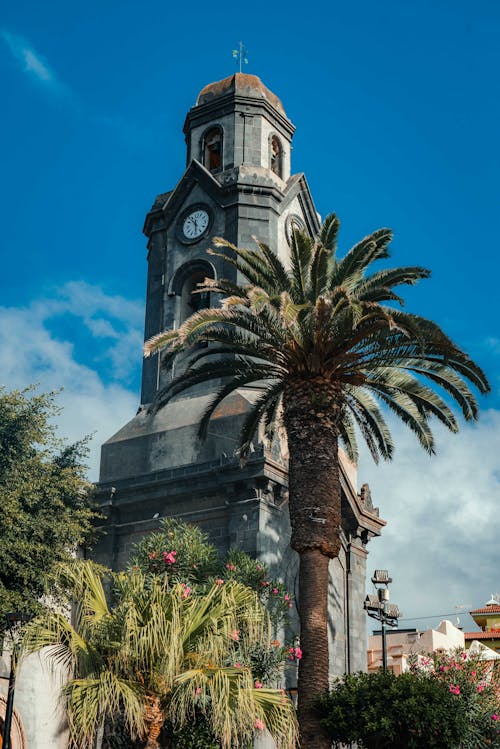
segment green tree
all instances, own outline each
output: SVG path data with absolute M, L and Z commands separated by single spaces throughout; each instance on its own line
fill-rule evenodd
M 69 558 L 78 545 L 88 541 L 91 534 L 91 525 L 94 514 L 90 506 L 90 485 L 85 479 L 85 468 L 82 462 L 86 453 L 85 441 L 69 446 L 56 439 L 53 420 L 59 411 L 55 404 L 55 394 L 39 394 L 34 387 L 26 390 L 7 392 L 0 388 L 0 494 L 2 506 L 2 531 L 0 535 L 0 630 L 3 626 L 6 612 L 15 610 L 33 614 L 40 609 L 40 602 L 50 583 L 56 562 Z
M 235 636 L 242 632 L 251 642 L 268 638 L 270 620 L 253 590 L 236 582 L 221 586 L 215 584 L 202 595 L 193 595 L 190 586 L 184 583 L 170 584 L 168 576 L 145 576 L 138 568 L 118 574 L 108 573 L 113 585 L 114 606 L 108 606 L 100 569 L 90 562 L 76 561 L 62 570 L 61 586 L 70 592 L 76 604 L 72 624 L 64 613 L 53 611 L 43 615 L 26 628 L 25 645 L 29 652 L 50 646 L 49 653 L 73 675 L 62 689 L 73 749 L 90 749 L 107 724 L 120 723 L 132 739 L 139 738 L 147 749 L 157 749 L 160 730 L 167 720 L 177 729 L 192 723 L 197 715 L 206 720 L 207 728 L 224 749 L 249 744 L 256 731 L 268 728 L 280 748 L 291 749 L 295 742 L 296 722 L 293 704 L 277 689 L 257 688 L 250 668 L 232 658 Z
M 303 231 L 293 231 L 289 266 L 285 266 L 267 246 L 258 242 L 255 250 L 239 249 L 222 239 L 213 240 L 220 251 L 208 251 L 223 258 L 229 268 L 228 279 L 205 279 L 199 291 L 224 295 L 221 306 L 198 311 L 178 329 L 159 334 L 146 344 L 146 356 L 166 348 L 162 363 L 168 367 L 177 355 L 190 351 L 188 366 L 159 393 L 154 408 L 160 408 L 176 395 L 203 382 L 221 378 L 223 382 L 200 423 L 200 435 L 206 434 L 208 421 L 220 402 L 236 389 L 251 384 L 262 391 L 244 423 L 241 437 L 243 456 L 261 420 L 269 426 L 280 414 L 289 442 L 289 507 L 292 531 L 291 545 L 300 555 L 299 594 L 301 641 L 304 656 L 299 669 L 299 720 L 303 745 L 310 749 L 326 749 L 329 741 L 319 732 L 313 704 L 328 685 L 327 593 L 329 560 L 337 556 L 340 550 L 341 496 L 338 449 L 340 440 L 353 461 L 357 456 L 355 426 L 359 429 L 375 460 L 392 458 L 393 448 L 391 436 L 377 401 L 386 405 L 414 431 L 425 450 L 434 452 L 434 439 L 428 422 L 433 416 L 455 433 L 458 428 L 456 418 L 439 390 L 458 405 L 466 419 L 476 419 L 478 409 L 468 381 L 483 393 L 490 389 L 482 370 L 433 322 L 400 309 L 403 300 L 393 290 L 403 284 L 414 284 L 430 274 L 420 266 L 374 270 L 373 263 L 387 257 L 391 231 L 379 229 L 351 249 L 341 260 L 336 253 L 339 220 L 332 214 L 326 219 L 316 240 Z

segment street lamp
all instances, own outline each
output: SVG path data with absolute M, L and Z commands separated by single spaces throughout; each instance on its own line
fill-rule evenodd
M 375 570 L 374 574 L 371 579 L 376 589 L 376 595 L 367 595 L 364 603 L 364 607 L 368 615 L 381 623 L 382 641 L 382 657 L 383 671 L 387 672 L 387 654 L 386 631 L 386 625 L 393 627 L 397 626 L 397 622 L 401 615 L 398 606 L 389 602 L 389 590 L 388 586 L 392 581 L 387 570 Z
M 2 742 L 2 749 L 11 749 L 11 727 L 13 712 L 17 659 L 16 654 L 15 631 L 21 624 L 27 622 L 31 619 L 30 615 L 19 612 L 8 612 L 5 618 L 11 642 L 10 663 L 10 669 L 7 700 Z

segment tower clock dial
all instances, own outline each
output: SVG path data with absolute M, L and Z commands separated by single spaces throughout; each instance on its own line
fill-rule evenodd
M 209 214 L 206 209 L 198 208 L 187 213 L 182 220 L 182 234 L 185 240 L 192 241 L 200 238 L 207 230 L 209 226 L 210 220 Z

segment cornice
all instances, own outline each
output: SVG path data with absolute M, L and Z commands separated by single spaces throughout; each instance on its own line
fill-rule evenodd
M 254 115 L 266 115 L 284 131 L 291 139 L 296 129 L 290 120 L 276 109 L 266 100 L 229 93 L 204 104 L 195 106 L 190 109 L 186 116 L 183 131 L 186 135 L 194 127 L 215 120 L 219 117 L 239 111 L 243 114 Z

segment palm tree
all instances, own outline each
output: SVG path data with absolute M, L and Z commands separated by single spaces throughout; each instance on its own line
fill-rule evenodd
M 157 749 L 160 730 L 166 720 L 180 727 L 198 714 L 203 715 L 223 748 L 247 745 L 258 728 L 267 728 L 282 749 L 290 749 L 295 745 L 296 727 L 293 704 L 277 689 L 255 688 L 251 671 L 243 665 L 227 663 L 235 630 L 244 632 L 248 640 L 261 642 L 270 636 L 269 620 L 254 591 L 238 583 L 215 584 L 208 592 L 198 595 L 182 584 L 169 585 L 166 578 L 148 577 L 136 569 L 113 576 L 115 605 L 108 607 L 102 580 L 102 569 L 90 562 L 77 562 L 64 568 L 61 578 L 77 602 L 72 624 L 65 612 L 52 611 L 29 624 L 25 640 L 31 652 L 49 646 L 48 654 L 72 676 L 61 689 L 70 731 L 70 745 L 76 749 L 93 749 L 106 724 L 122 719 L 129 734 L 143 740 L 145 749 Z
M 268 247 L 258 241 L 255 250 L 239 249 L 221 238 L 213 239 L 218 251 L 208 250 L 233 267 L 233 277 L 244 278 L 247 283 L 207 279 L 198 290 L 224 295 L 220 307 L 199 310 L 179 328 L 154 337 L 145 345 L 146 356 L 165 348 L 164 367 L 181 352 L 191 351 L 187 368 L 159 393 L 153 409 L 162 407 L 175 396 L 200 383 L 221 378 L 222 384 L 200 422 L 200 436 L 206 435 L 208 421 L 220 402 L 236 389 L 251 384 L 261 392 L 244 423 L 241 436 L 243 456 L 259 424 L 273 425 L 278 415 L 287 432 L 289 456 L 289 508 L 292 532 L 291 545 L 300 555 L 299 593 L 302 658 L 300 663 L 298 705 L 302 745 L 307 749 L 325 749 L 330 744 L 321 732 L 313 709 L 317 696 L 328 688 L 327 594 L 329 560 L 336 557 L 340 551 L 341 497 L 338 450 L 340 441 L 351 459 L 357 460 L 356 426 L 375 460 L 392 458 L 393 442 L 378 401 L 394 412 L 416 435 L 424 449 L 433 454 L 435 447 L 429 421 L 433 416 L 456 433 L 458 422 L 439 389 L 460 408 L 466 420 L 477 419 L 478 408 L 467 382 L 484 394 L 489 388 L 484 372 L 433 322 L 402 310 L 403 300 L 393 290 L 403 284 L 413 285 L 430 274 L 420 266 L 373 270 L 373 263 L 387 257 L 392 234 L 388 229 L 377 230 L 353 247 L 341 260 L 336 253 L 339 222 L 334 214 L 327 217 L 316 239 L 294 229 L 288 267 Z M 311 521 L 313 507 L 321 508 L 324 525 Z M 210 346 L 195 346 L 206 341 Z

